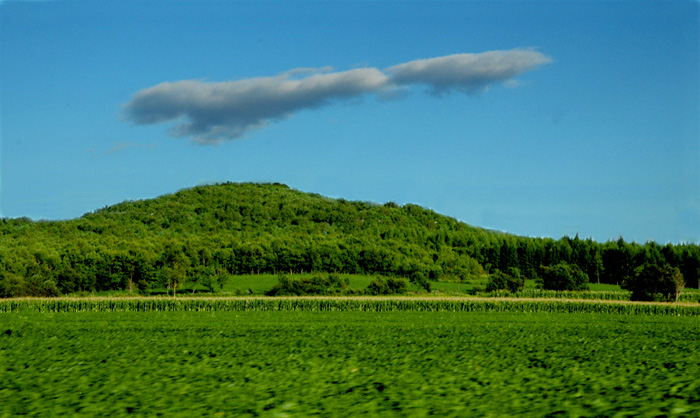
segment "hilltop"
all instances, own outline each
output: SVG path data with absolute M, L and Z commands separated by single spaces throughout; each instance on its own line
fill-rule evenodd
M 215 290 L 214 284 L 231 275 L 257 273 L 337 272 L 405 277 L 418 282 L 429 280 L 465 281 L 501 269 L 516 267 L 528 278 L 537 277 L 540 267 L 564 262 L 578 265 L 592 281 L 617 282 L 635 267 L 649 261 L 671 264 L 682 268 L 689 286 L 696 287 L 700 263 L 700 251 L 696 245 L 665 246 L 649 243 L 642 245 L 626 243 L 622 240 L 602 244 L 589 240 L 565 237 L 558 240 L 521 237 L 475 227 L 414 204 L 398 205 L 391 202 L 381 204 L 328 198 L 317 194 L 299 192 L 281 184 L 227 183 L 190 188 L 152 199 L 124 202 L 100 209 L 73 220 L 37 223 L 26 219 L 3 219 L 0 225 L 0 296 L 56 294 L 80 291 L 125 289 L 146 291 L 151 287 L 200 283 Z

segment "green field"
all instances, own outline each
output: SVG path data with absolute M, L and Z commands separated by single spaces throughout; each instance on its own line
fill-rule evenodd
M 264 294 L 271 289 L 277 284 L 279 279 L 277 275 L 269 274 L 260 274 L 258 275 L 244 275 L 232 276 L 225 285 L 221 293 L 226 294 L 240 295 L 243 294 L 260 295 Z M 366 289 L 372 280 L 373 276 L 361 275 L 340 274 L 341 278 L 347 278 L 349 281 L 349 288 L 355 290 Z M 295 279 L 312 276 L 314 274 L 289 274 L 288 277 Z
M 630 292 L 622 289 L 619 285 L 590 283 L 590 291 L 560 291 L 544 290 L 537 288 L 536 280 L 527 280 L 525 290 L 517 293 L 511 293 L 505 290 L 488 293 L 484 289 L 487 282 L 487 278 L 467 280 L 462 282 L 430 281 L 430 292 L 413 283 L 408 284 L 408 291 L 409 295 L 430 296 L 465 296 L 519 298 L 584 299 L 589 300 L 615 300 L 624 301 L 630 299 Z M 178 290 L 177 295 L 181 297 L 213 297 L 250 296 L 263 296 L 278 283 L 279 276 L 275 274 L 230 275 L 222 288 L 216 285 L 214 293 L 209 292 L 204 286 L 186 287 Z M 362 292 L 377 276 L 353 274 L 340 274 L 341 279 L 348 279 L 350 292 Z M 127 291 L 84 292 L 77 292 L 67 297 L 84 297 L 88 296 L 109 297 L 122 297 L 139 296 L 138 292 L 131 294 Z M 680 302 L 689 303 L 700 303 L 700 289 L 686 288 L 680 296 Z M 141 296 L 162 296 L 173 294 L 164 288 L 154 288 Z M 320 273 L 310 273 L 300 274 L 286 274 L 290 279 L 298 279 L 311 277 Z
M 308 311 L 104 312 L 41 313 L 32 308 L 17 312 L 0 314 L 0 417 L 29 416 L 183 416 L 251 416 L 274 417 L 295 416 L 483 416 L 487 417 L 700 416 L 700 358 L 700 318 L 680 316 L 487 312 L 312 312 Z
M 240 296 L 263 295 L 277 284 L 279 280 L 279 276 L 275 274 L 269 274 L 265 273 L 261 274 L 233 275 L 228 277 L 222 289 L 217 285 L 213 294 L 208 291 L 203 285 L 191 286 L 189 285 L 177 291 L 180 296 L 206 296 L 210 295 L 219 296 Z M 347 278 L 349 282 L 349 289 L 354 290 L 366 289 L 369 284 L 376 276 L 353 274 L 340 274 L 340 278 Z M 71 296 L 129 296 L 128 291 L 106 291 L 93 293 L 85 292 L 78 292 Z M 311 277 L 319 273 L 312 273 L 300 274 L 287 274 L 287 276 L 293 279 L 298 279 L 306 277 Z M 166 288 L 155 288 L 150 290 L 149 295 L 166 295 Z M 414 291 L 421 290 L 416 286 L 410 283 L 409 290 Z M 463 294 L 474 285 L 463 287 Z M 444 283 L 449 286 L 452 283 Z

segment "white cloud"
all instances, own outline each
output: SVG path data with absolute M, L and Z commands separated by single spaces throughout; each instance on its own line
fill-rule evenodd
M 429 86 L 433 93 L 438 94 L 454 90 L 462 91 L 468 93 L 475 93 L 483 90 L 496 82 L 507 82 L 512 87 L 516 82 L 512 78 L 522 73 L 533 69 L 543 64 L 551 62 L 550 58 L 543 54 L 533 50 L 526 50 L 517 49 L 506 51 L 492 51 L 475 54 L 458 54 L 440 57 L 412 61 L 385 69 L 391 76 L 392 81 L 400 85 L 423 84 Z
M 483 90 L 494 82 L 508 82 L 513 86 L 515 76 L 550 61 L 545 55 L 532 50 L 489 51 L 481 54 L 460 54 L 409 62 L 388 68 L 383 72 L 375 68 L 361 68 L 334 73 L 331 67 L 293 69 L 274 77 L 264 77 L 222 82 L 208 82 L 200 80 L 187 80 L 161 83 L 137 92 L 124 107 L 125 118 L 135 124 L 176 123 L 169 132 L 176 137 L 192 137 L 195 142 L 209 144 L 240 138 L 250 131 L 264 127 L 271 122 L 290 118 L 296 111 L 324 106 L 336 101 L 352 99 L 371 93 L 386 97 L 399 86 L 418 84 L 428 85 L 435 93 L 457 90 L 471 93 Z
M 387 86 L 388 80 L 386 75 L 373 67 L 339 72 L 318 73 L 318 70 L 308 69 L 292 70 L 278 76 L 214 83 L 196 80 L 189 80 L 163 83 L 137 92 L 125 107 L 126 118 L 136 124 L 150 124 L 173 121 L 178 121 L 171 132 L 175 136 L 191 136 L 199 143 L 215 143 L 223 140 L 239 138 L 248 131 L 263 127 L 269 122 L 289 117 L 298 110 L 322 106 L 336 100 L 351 98 L 378 91 Z M 295 79 L 291 76 L 312 72 L 308 77 Z

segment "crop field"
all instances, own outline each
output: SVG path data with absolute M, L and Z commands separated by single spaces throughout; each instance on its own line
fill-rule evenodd
M 0 313 L 0 417 L 29 416 L 157 416 L 180 417 L 391 416 L 576 417 L 677 416 L 700 416 L 700 318 L 696 316 L 584 313 L 440 311 L 329 311 L 298 310 L 257 310 L 177 311 L 43 312 L 26 304 L 22 309 Z
M 102 312 L 197 311 L 213 312 L 218 311 L 356 311 L 375 312 L 408 311 L 429 312 L 433 311 L 466 312 L 558 313 L 594 313 L 636 315 L 700 316 L 700 303 L 674 303 L 634 302 L 615 300 L 550 298 L 513 298 L 406 296 L 389 297 L 379 296 L 344 296 L 238 297 L 123 297 L 64 298 L 22 298 L 0 299 L 0 313 L 37 311 L 53 313 L 72 312 Z

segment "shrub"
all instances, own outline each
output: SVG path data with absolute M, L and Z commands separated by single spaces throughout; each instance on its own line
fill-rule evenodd
M 327 276 L 317 274 L 311 277 L 305 277 L 298 279 L 290 279 L 285 273 L 278 276 L 278 283 L 265 295 L 272 296 L 290 296 L 313 295 L 336 295 L 346 293 L 348 289 L 348 279 L 342 279 L 339 274 L 332 273 Z
M 473 295 L 476 295 L 486 290 L 482 287 L 483 286 L 476 284 L 478 285 L 473 286 L 473 287 L 469 293 Z
M 409 278 L 410 282 L 411 282 L 423 288 L 428 292 L 430 292 L 431 288 L 430 282 L 428 280 L 424 273 L 420 271 L 416 271 L 411 274 Z
M 520 271 L 516 268 L 512 267 L 508 269 L 507 273 L 497 270 L 492 274 L 490 275 L 486 285 L 486 291 L 491 292 L 504 289 L 514 293 L 525 289 L 525 278 L 520 275 Z
M 669 301 L 678 301 L 685 284 L 683 277 L 679 269 L 675 267 L 671 267 L 667 265 L 662 267 L 652 264 L 646 264 L 634 270 L 634 275 L 625 279 L 622 284 L 622 288 L 632 291 L 630 300 L 639 301 L 652 301 L 656 300 Z
M 554 266 L 541 266 L 542 273 L 541 277 L 537 279 L 538 286 L 544 289 L 549 290 L 575 291 L 588 290 L 589 277 L 577 266 L 564 263 L 560 263 Z
M 406 292 L 408 287 L 408 284 L 405 279 L 390 277 L 386 279 L 382 277 L 377 277 L 372 280 L 372 282 L 368 285 L 367 292 L 373 295 L 379 295 L 402 294 Z
M 9 272 L 0 272 L 0 297 L 16 297 L 25 296 L 25 286 L 24 279 L 19 275 Z

